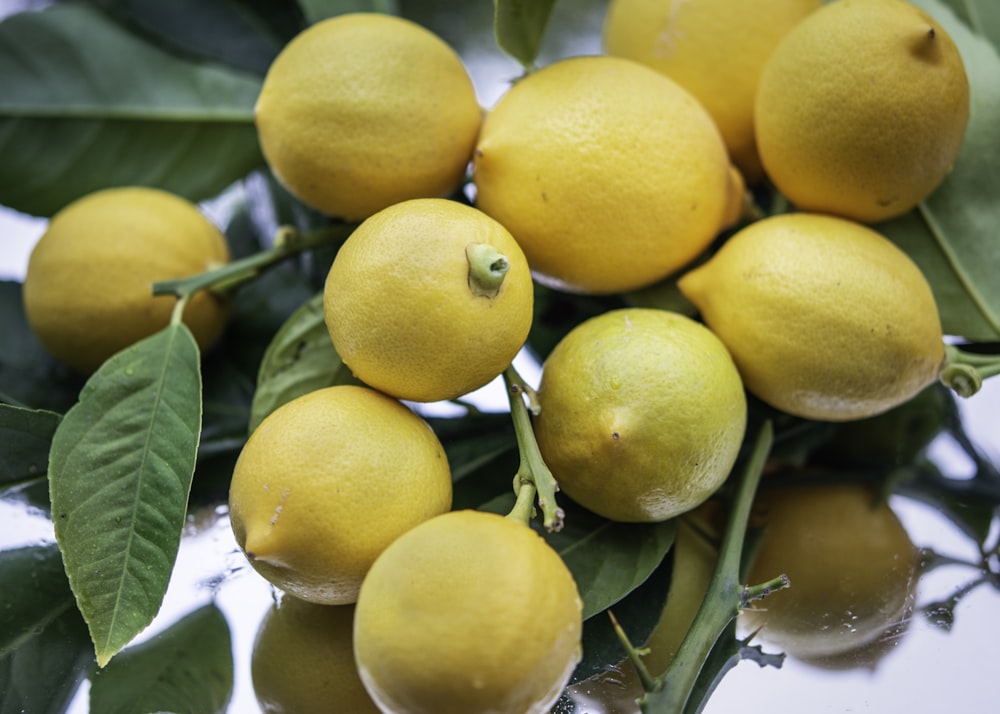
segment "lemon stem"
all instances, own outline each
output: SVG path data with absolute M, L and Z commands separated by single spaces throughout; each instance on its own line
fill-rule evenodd
M 176 325 L 181 324 L 184 311 L 191 294 L 185 294 L 180 296 L 173 308 L 171 315 L 170 322 L 171 325 Z
M 509 260 L 492 245 L 480 243 L 469 243 L 466 247 L 466 256 L 469 267 L 468 278 L 469 289 L 476 295 L 493 299 L 498 294 L 510 266 Z
M 636 648 L 632 643 L 611 610 L 606 611 L 611 621 L 612 626 L 630 661 L 634 666 L 644 691 L 648 692 L 658 688 L 659 684 L 649 671 L 642 659 L 644 655 L 648 654 L 649 649 L 643 648 Z
M 564 512 L 557 506 L 555 496 L 558 486 L 554 477 L 542 458 L 533 429 L 525 396 L 533 393 L 512 365 L 503 372 L 520 458 L 519 466 L 514 479 L 514 489 L 518 499 L 512 514 L 517 510 L 519 519 L 528 520 L 523 515 L 524 505 L 517 506 L 522 500 L 537 496 L 537 503 L 542 513 L 544 526 L 549 532 L 561 530 L 563 524 Z M 530 490 L 525 488 L 530 485 Z
M 990 354 L 979 354 L 964 350 L 954 345 L 945 345 L 945 361 L 939 373 L 939 380 L 962 397 L 969 398 L 981 389 L 983 380 L 1000 374 L 1000 355 Z
M 516 490 L 516 500 L 512 509 L 507 515 L 507 517 L 525 525 L 528 525 L 535 512 L 534 507 L 534 503 L 536 492 L 534 484 L 529 481 L 518 479 L 515 484 Z
M 287 225 L 279 229 L 273 248 L 256 253 L 208 271 L 183 278 L 155 282 L 152 288 L 153 295 L 163 295 L 172 294 L 182 299 L 204 289 L 210 289 L 214 292 L 224 294 L 257 277 L 267 269 L 294 255 L 318 247 L 342 241 L 354 230 L 356 224 L 342 223 L 305 233 L 299 233 Z
M 773 441 L 773 429 L 770 421 L 766 421 L 757 435 L 751 452 L 741 473 L 720 547 L 720 554 L 705 598 L 675 656 L 669 667 L 640 698 L 640 709 L 645 714 L 672 714 L 685 711 L 703 669 L 717 641 L 748 602 L 787 584 L 787 580 L 779 577 L 762 585 L 748 588 L 741 584 L 739 574 L 743 547 L 750 510 L 763 469 Z

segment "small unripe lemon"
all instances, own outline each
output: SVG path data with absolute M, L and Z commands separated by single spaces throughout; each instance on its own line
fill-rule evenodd
M 581 656 L 582 603 L 572 576 L 559 555 L 538 534 L 525 525 L 493 513 L 463 510 L 451 512 L 426 521 L 400 537 L 377 558 L 362 586 L 355 614 L 354 644 L 360 677 L 381 710 L 398 714 L 543 714 L 556 702 Z
M 840 0 L 824 5 L 789 32 L 770 56 L 761 76 L 755 102 L 756 139 L 765 171 L 782 193 L 800 209 L 839 215 L 870 224 L 907 212 L 929 195 L 948 174 L 962 145 L 969 116 L 969 85 L 960 51 L 943 28 L 921 9 L 903 0 Z
M 74 201 L 56 214 L 31 253 L 24 281 L 24 304 L 29 325 L 44 347 L 57 359 L 84 375 L 93 372 L 113 354 L 167 326 L 177 300 L 173 295 L 152 296 L 152 283 L 194 275 L 222 266 L 231 258 L 223 233 L 188 200 L 162 190 L 142 187 L 104 189 Z M 213 345 L 224 329 L 229 312 L 227 302 L 206 290 L 192 295 L 182 317 L 203 351 Z
M 281 590 L 311 602 L 334 605 L 353 603 L 368 568 L 386 546 L 410 528 L 451 508 L 451 475 L 446 456 L 437 437 L 425 421 L 400 402 L 365 386 L 341 385 L 310 392 L 287 403 L 268 415 L 249 437 L 236 463 L 229 492 L 230 517 L 236 540 L 255 570 Z
M 936 304 L 928 282 L 914 262 L 892 242 L 870 228 L 846 219 L 814 214 L 796 213 L 773 216 L 750 225 L 729 238 L 713 257 L 678 280 L 678 288 L 700 309 L 703 319 L 728 348 L 749 391 L 768 404 L 790 414 L 815 420 L 842 421 L 876 415 L 908 400 L 935 380 L 944 358 L 943 337 Z
M 744 435 L 747 417 L 745 395 L 737 369 L 723 343 L 704 326 L 680 314 L 649 308 L 628 308 L 606 312 L 579 324 L 562 339 L 544 362 L 538 393 L 540 411 L 534 423 L 540 450 L 563 492 L 582 506 L 613 521 L 663 521 L 696 507 L 717 490 L 731 470 Z

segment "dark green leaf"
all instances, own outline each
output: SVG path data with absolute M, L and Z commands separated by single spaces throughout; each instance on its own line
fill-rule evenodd
M 59 550 L 55 543 L 45 545 L 31 546 L 0 551 L 0 581 L 6 585 L 0 592 L 0 656 L 4 656 L 22 645 L 67 611 L 75 609 L 74 599 L 67 580 Z
M 513 495 L 513 478 L 519 464 L 519 455 L 510 413 L 470 413 L 458 418 L 432 418 L 428 420 L 444 447 L 452 473 L 453 483 L 453 509 L 474 508 L 502 494 Z
M 217 61 L 235 68 L 264 75 L 275 57 L 285 44 L 302 26 L 302 17 L 294 3 L 255 3 L 238 0 L 176 0 L 166 3 L 161 0 L 100 0 L 99 4 L 112 16 L 144 36 L 176 53 L 182 53 L 196 58 Z
M 37 480 L 44 480 L 47 470 L 48 456 L 52 438 L 61 416 L 54 412 L 26 409 L 0 404 L 0 490 L 14 486 L 27 484 Z
M 0 281 L 0 334 L 4 335 L 0 343 L 0 401 L 20 406 L 53 410 L 62 413 L 75 402 L 84 380 L 56 362 L 43 348 L 32 332 L 26 318 L 23 303 L 21 282 Z
M 376 12 L 392 14 L 398 14 L 398 0 L 298 0 L 298 4 L 301 8 L 308 22 L 313 24 L 336 15 L 353 12 Z
M 253 122 L 253 110 L 261 79 L 219 66 L 183 61 L 131 35 L 91 6 L 74 2 L 38 12 L 15 14 L 0 24 L 0 148 L 5 160 L 0 166 L 0 203 L 37 215 L 51 215 L 73 199 L 106 186 L 126 184 L 154 185 L 195 200 L 206 199 L 262 163 Z
M 78 610 L 70 606 L 15 650 L 0 658 L 0 714 L 63 714 L 81 683 L 93 667 L 94 657 L 86 626 Z
M 314 296 L 297 310 L 276 334 L 262 361 L 252 408 L 250 426 L 250 432 L 269 414 L 283 404 L 310 391 L 340 384 L 354 384 L 358 383 L 334 349 L 324 320 L 322 292 Z
M 516 59 L 526 68 L 533 67 L 542 43 L 555 0 L 494 0 L 495 8 L 494 27 L 497 44 L 507 53 Z
M 149 640 L 129 648 L 94 677 L 90 694 L 91 711 L 106 714 L 128 714 L 167 711 L 176 714 L 204 714 L 225 712 L 232 692 L 234 671 L 230 631 L 224 615 L 213 603 L 200 608 Z
M 973 33 L 939 0 L 914 0 L 934 16 L 954 39 L 963 56 L 971 89 L 971 117 L 962 150 L 951 173 L 933 194 L 909 215 L 880 225 L 880 230 L 901 245 L 919 265 L 930 281 L 938 302 L 945 333 L 977 340 L 990 340 L 1000 336 L 1000 281 L 996 280 L 997 268 L 1000 264 L 1000 243 L 995 239 L 996 227 L 1000 221 L 1000 144 L 996 139 L 996 127 L 1000 125 L 1000 58 L 995 47 L 983 38 Z
M 52 442 L 49 473 L 55 531 L 78 605 L 88 623 L 99 662 L 102 666 L 150 623 L 159 609 L 170 578 L 184 524 L 201 425 L 201 382 L 198 347 L 186 325 L 174 324 L 113 356 L 92 376 L 81 393 L 79 402 L 64 416 Z

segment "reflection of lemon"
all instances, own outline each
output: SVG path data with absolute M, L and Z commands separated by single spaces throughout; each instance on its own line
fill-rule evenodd
M 541 452 L 565 494 L 585 507 L 609 519 L 624 521 L 661 521 L 697 507 L 723 483 L 734 462 L 746 428 L 746 398 L 736 367 L 722 343 L 704 326 L 680 314 L 658 309 L 628 308 L 603 313 L 577 326 L 561 340 L 545 361 L 538 392 L 540 412 L 534 424 Z
M 763 176 L 754 139 L 753 118 L 754 102 L 758 79 L 765 62 L 781 38 L 804 17 L 821 5 L 820 0 L 697 0 L 613 0 L 609 5 L 603 29 L 604 46 L 609 54 L 639 61 L 667 75 L 689 91 L 704 105 L 720 129 L 733 161 L 749 182 L 755 182 Z
M 686 90 L 662 75 L 638 63 L 615 57 L 577 57 L 556 62 L 521 79 L 499 101 L 484 121 L 473 163 L 478 206 L 506 226 L 521 245 L 534 271 L 564 287 L 595 293 L 610 293 L 637 288 L 659 280 L 695 258 L 729 221 L 742 198 L 742 179 L 730 171 L 725 146 L 709 115 Z
M 919 553 L 889 505 L 872 490 L 858 483 L 763 488 L 755 503 L 755 511 L 765 529 L 760 547 L 753 560 L 747 578 L 750 583 L 764 582 L 783 573 L 789 577 L 790 587 L 771 594 L 741 614 L 742 624 L 751 629 L 762 628 L 762 636 L 792 656 L 808 659 L 830 657 L 870 645 L 902 621 L 910 605 L 918 577 Z
M 355 648 L 361 679 L 382 710 L 415 714 L 541 714 L 555 703 L 580 657 L 581 603 L 574 580 L 559 555 L 533 530 L 508 518 L 487 512 L 455 511 L 429 520 L 401 536 L 376 560 L 362 586 L 356 609 Z
M 220 266 L 229 260 L 229 251 L 221 232 L 192 204 L 181 197 L 156 189 L 136 187 L 107 189 L 82 197 L 57 213 L 31 253 L 24 282 L 24 302 L 28 321 L 43 346 L 58 360 L 83 373 L 91 373 L 115 353 L 167 326 L 176 301 L 172 296 L 152 296 L 152 282 L 191 276 Z M 221 334 L 229 309 L 219 297 L 204 290 L 191 297 L 183 317 L 202 350 L 208 348 Z
M 969 117 L 969 87 L 962 59 L 953 41 L 941 27 L 922 10 L 902 0 L 843 0 L 829 3 L 798 24 L 775 49 L 761 75 L 754 111 L 758 146 L 765 169 L 780 191 L 801 209 L 836 214 L 866 222 L 875 222 L 906 212 L 930 194 L 948 173 L 960 149 Z
M 256 123 L 262 150 L 275 175 L 297 198 L 321 211 L 350 220 L 360 220 L 389 205 L 410 198 L 445 195 L 456 189 L 464 178 L 479 127 L 481 112 L 470 77 L 457 54 L 433 33 L 406 19 L 374 13 L 356 13 L 337 16 L 313 25 L 294 38 L 277 57 L 268 71 L 256 107 Z
M 874 415 L 906 401 L 936 379 L 944 354 L 941 328 L 931 288 L 917 266 L 894 244 L 869 228 L 845 219 L 809 214 L 783 214 L 759 221 L 733 235 L 710 260 L 682 277 L 677 286 L 699 309 L 705 321 L 730 350 L 748 389 L 762 400 L 788 413 L 810 419 L 840 421 Z
M 272 413 L 253 432 L 241 452 L 233 474 L 229 498 L 231 522 L 237 541 L 255 569 L 274 585 L 302 599 L 324 604 L 343 604 L 355 601 L 362 578 L 378 554 L 393 540 L 417 524 L 451 508 L 451 478 L 446 456 L 436 436 L 422 419 L 399 402 L 369 388 L 344 385 L 313 391 L 286 404 Z
M 371 700 L 358 677 L 353 650 L 352 636 L 354 605 L 329 606 L 310 603 L 285 595 L 266 614 L 259 627 L 253 648 L 251 666 L 254 692 L 264 714 L 309 714 L 330 711 L 332 702 L 337 702 L 337 710 L 354 714 L 378 714 L 379 710 Z
M 334 346 L 346 365 L 366 384 L 399 398 L 427 402 L 454 398 L 487 384 L 508 366 L 527 338 L 533 315 L 533 286 L 528 264 L 519 246 L 503 226 L 475 208 L 446 199 L 416 199 L 391 206 L 366 220 L 343 244 L 328 274 L 324 296 L 325 318 Z

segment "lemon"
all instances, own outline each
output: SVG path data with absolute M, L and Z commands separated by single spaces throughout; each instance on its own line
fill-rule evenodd
M 264 157 L 277 178 L 297 198 L 321 212 L 349 220 L 360 220 L 396 202 L 417 197 L 448 195 L 463 183 L 481 121 L 481 112 L 471 79 L 458 55 L 442 39 L 423 27 L 403 18 L 375 13 L 351 13 L 326 19 L 304 30 L 287 44 L 268 70 L 255 109 L 255 120 Z
M 378 714 L 379 710 L 372 701 L 359 678 L 355 664 L 352 638 L 354 605 L 329 606 L 311 603 L 285 595 L 267 611 L 260 624 L 254 641 L 251 659 L 251 672 L 254 692 L 263 714 L 308 714 L 330 711 L 332 702 L 337 702 L 337 709 L 352 714 Z
M 764 529 L 759 549 L 753 557 L 747 577 L 751 584 L 764 582 L 781 574 L 787 574 L 791 587 L 772 593 L 741 614 L 741 624 L 750 630 L 761 628 L 761 636 L 795 658 L 814 659 L 833 657 L 871 645 L 905 618 L 911 606 L 919 573 L 920 554 L 892 509 L 874 490 L 860 483 L 844 482 L 825 484 L 762 488 L 754 504 L 755 517 Z
M 335 349 L 352 372 L 366 384 L 399 398 L 424 402 L 452 399 L 485 385 L 505 370 L 526 340 L 533 316 L 533 286 L 527 262 L 517 242 L 503 226 L 475 208 L 446 199 L 414 199 L 384 209 L 361 224 L 341 247 L 329 271 L 324 292 L 325 318 Z
M 661 521 L 694 509 L 719 488 L 733 466 L 745 431 L 747 416 L 745 394 L 737 369 L 723 343 L 704 326 L 678 313 L 649 308 L 626 308 L 603 313 L 576 326 L 557 345 L 544 362 L 538 392 L 540 411 L 534 425 L 541 454 L 566 495 L 593 512 L 616 521 Z
M 969 85 L 960 53 L 946 31 L 922 10 L 902 0 L 840 0 L 827 4 L 796 26 L 777 46 L 761 74 L 755 106 L 756 137 L 764 168 L 779 190 L 800 209 L 835 214 L 870 224 L 905 213 L 929 195 L 948 174 L 961 147 L 969 117 Z
M 157 189 L 140 187 L 108 188 L 79 198 L 56 213 L 30 255 L 23 286 L 24 306 L 30 327 L 46 350 L 60 361 L 79 372 L 89 375 L 113 354 L 167 326 L 176 302 L 173 296 L 152 296 L 153 282 L 190 276 L 218 267 L 229 261 L 230 253 L 222 233 L 194 205 L 182 197 Z M 208 349 L 222 333 L 229 312 L 226 302 L 205 290 L 192 296 L 182 315 L 202 350 Z
M 703 105 L 717 124 L 734 163 L 750 183 L 757 183 L 763 176 L 754 136 L 753 115 L 757 85 L 763 66 L 780 39 L 810 13 L 821 5 L 820 0 L 768 0 L 753 2 L 742 0 L 612 0 L 604 17 L 603 42 L 606 53 L 641 62 L 670 77 L 693 94 Z
M 336 605 L 355 602 L 361 581 L 373 561 L 389 543 L 415 525 L 451 508 L 451 474 L 442 445 L 426 422 L 400 402 L 367 387 L 340 385 L 310 392 L 283 405 L 269 415 L 249 437 L 235 465 L 229 496 L 230 517 L 236 540 L 255 570 L 281 590 L 311 602 Z
M 700 255 L 725 224 L 732 222 L 743 193 L 742 178 L 731 169 L 724 143 L 710 116 L 692 95 L 668 78 L 636 62 L 615 57 L 595 56 L 563 59 L 526 76 L 511 87 L 485 117 L 474 157 L 475 204 L 510 230 L 526 254 L 533 271 L 546 282 L 564 289 L 595 293 L 612 293 L 638 288 L 660 280 Z
M 355 614 L 354 646 L 361 679 L 381 710 L 401 714 L 542 714 L 555 703 L 581 656 L 582 606 L 575 582 L 559 555 L 535 531 L 520 523 L 492 513 L 462 510 L 438 516 L 406 532 L 379 556 L 362 585 Z
M 748 390 L 766 403 L 790 414 L 816 420 L 843 421 L 876 415 L 908 400 L 935 380 L 944 357 L 943 337 L 935 301 L 924 275 L 904 252 L 874 230 L 850 220 L 815 214 L 796 213 L 773 216 L 750 225 L 729 238 L 710 260 L 681 277 L 678 288 L 700 309 L 703 319 L 730 350 Z

